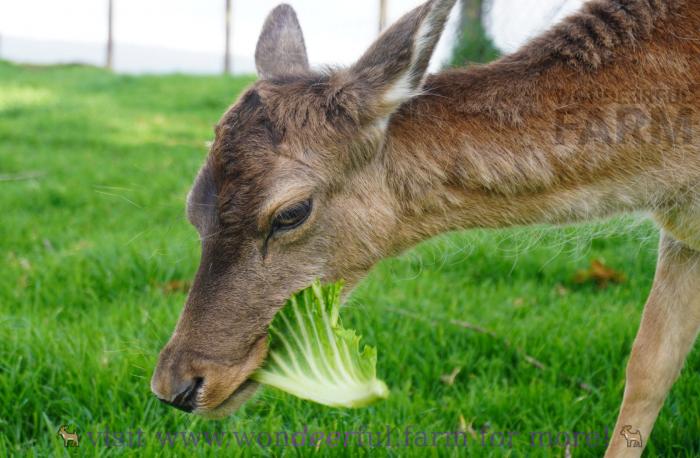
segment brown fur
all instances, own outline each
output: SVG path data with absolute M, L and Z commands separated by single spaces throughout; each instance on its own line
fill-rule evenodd
M 152 383 L 155 393 L 171 402 L 193 378 L 204 380 L 191 407 L 203 414 L 218 415 L 228 412 L 234 391 L 265 357 L 264 338 L 268 324 L 287 296 L 319 277 L 326 281 L 343 278 L 352 286 L 377 262 L 442 232 L 466 228 L 577 222 L 633 211 L 649 211 L 664 228 L 664 245 L 684 248 L 663 252 L 659 268 L 692 274 L 694 269 L 682 268 L 700 246 L 697 183 L 700 178 L 699 98 L 700 52 L 700 0 L 592 0 L 579 12 L 515 53 L 491 64 L 425 76 L 426 67 L 454 0 L 433 0 L 405 16 L 382 36 L 352 68 L 311 72 L 294 13 L 284 6 L 272 12 L 260 37 L 258 63 L 263 79 L 254 84 L 224 116 L 216 129 L 216 141 L 188 199 L 188 215 L 202 236 L 202 263 L 175 333 L 163 352 Z M 646 384 L 632 380 L 641 357 L 635 351 L 628 370 L 628 386 L 637 398 L 626 397 L 618 425 L 633 425 L 647 437 L 659 409 L 640 411 L 634 400 L 669 388 L 700 326 L 697 302 L 680 299 L 694 320 L 685 323 L 684 338 L 672 355 L 656 352 L 649 364 L 669 370 L 662 383 Z M 280 233 L 272 231 L 274 216 L 291 205 L 310 199 L 314 203 L 307 221 L 296 229 Z M 652 292 L 647 310 L 668 310 L 669 297 Z M 654 338 L 650 330 L 661 318 L 643 326 L 634 348 Z M 615 437 L 609 456 L 637 455 L 642 449 L 625 450 Z M 660 270 L 655 292 L 670 281 Z M 292 48 L 295 53 L 276 55 Z

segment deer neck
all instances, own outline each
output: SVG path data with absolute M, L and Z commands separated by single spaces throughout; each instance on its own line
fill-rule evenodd
M 647 148 L 643 135 L 653 135 L 651 123 L 636 125 L 640 112 L 651 120 L 655 107 L 663 107 L 663 114 L 677 121 L 685 105 L 698 104 L 697 95 L 678 102 L 655 99 L 659 82 L 678 91 L 687 90 L 692 81 L 682 78 L 670 79 L 668 73 L 699 72 L 700 67 L 690 68 L 687 60 L 669 53 L 654 55 L 640 51 L 598 71 L 580 71 L 564 65 L 533 64 L 526 59 L 516 57 L 469 70 L 451 71 L 430 77 L 426 83 L 424 95 L 415 98 L 394 115 L 388 129 L 384 158 L 388 186 L 395 198 L 401 229 L 397 246 L 401 249 L 442 232 L 466 228 L 495 228 L 520 225 L 569 223 L 603 217 L 622 212 L 642 210 L 659 203 L 669 180 L 679 185 L 697 179 L 681 168 L 674 169 L 672 153 L 658 154 L 665 148 Z M 670 149 L 677 155 L 692 150 L 692 143 Z M 628 81 L 632 92 L 627 94 L 619 86 L 619 81 Z M 651 100 L 638 100 L 639 92 L 650 94 Z M 644 64 L 648 60 L 664 60 L 664 65 Z M 631 110 L 632 119 L 619 118 L 626 110 Z

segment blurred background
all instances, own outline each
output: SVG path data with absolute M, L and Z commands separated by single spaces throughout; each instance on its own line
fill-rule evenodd
M 33 64 L 82 63 L 109 67 L 121 73 L 164 73 L 175 72 L 205 74 L 224 72 L 243 74 L 254 73 L 253 55 L 258 34 L 266 15 L 281 0 L 63 0 L 0 1 L 0 59 Z M 512 51 L 531 36 L 580 6 L 581 0 L 467 0 L 456 7 L 445 35 L 433 61 L 433 69 L 453 62 L 453 49 L 458 48 L 457 58 L 469 60 L 486 60 L 494 55 L 488 44 L 501 51 Z M 354 1 L 290 0 L 298 13 L 305 35 L 312 64 L 349 64 L 362 53 L 383 28 L 424 0 L 360 0 Z

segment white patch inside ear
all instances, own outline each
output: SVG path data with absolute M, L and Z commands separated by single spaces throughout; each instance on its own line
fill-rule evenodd
M 437 43 L 432 41 L 435 24 L 437 23 L 436 16 L 443 13 L 448 4 L 450 11 L 455 3 L 448 1 L 442 1 L 433 7 L 419 27 L 414 40 L 411 62 L 408 68 L 390 87 L 385 94 L 384 99 L 386 103 L 393 106 L 397 106 L 414 97 L 420 95 L 422 86 L 427 74 L 422 75 L 417 86 L 413 86 L 411 82 L 415 78 L 416 65 L 419 59 L 430 46 L 435 47 Z
M 399 79 L 391 85 L 384 97 L 385 103 L 392 106 L 396 106 L 401 104 L 405 101 L 417 95 L 414 90 L 411 84 L 412 71 L 409 67 L 409 70 L 403 73 Z
M 414 49 L 412 61 L 412 65 L 414 65 L 418 58 L 430 43 L 430 36 L 432 35 L 435 21 L 434 17 L 438 8 L 433 8 L 426 18 L 420 26 L 414 42 Z

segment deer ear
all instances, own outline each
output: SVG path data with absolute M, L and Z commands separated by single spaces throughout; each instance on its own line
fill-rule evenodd
M 353 67 L 350 71 L 354 79 L 373 92 L 371 97 L 379 100 L 383 109 L 391 111 L 420 92 L 425 78 L 430 60 L 447 22 L 448 17 L 457 0 L 431 0 L 407 14 L 383 33 Z
M 271 11 L 266 20 L 256 47 L 255 58 L 258 74 L 261 78 L 266 79 L 284 75 L 305 73 L 309 70 L 309 66 L 303 34 L 294 9 L 286 4 L 281 4 Z

